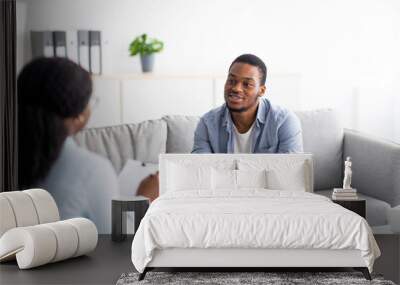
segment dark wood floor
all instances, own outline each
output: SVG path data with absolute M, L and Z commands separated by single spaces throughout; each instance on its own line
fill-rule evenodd
M 110 235 L 100 235 L 97 249 L 86 256 L 83 256 L 26 270 L 19 270 L 15 261 L 0 264 L 0 285 L 13 284 L 115 284 L 122 273 L 135 271 L 130 258 L 132 237 L 120 243 L 112 242 Z
M 27 270 L 19 270 L 15 261 L 0 264 L 0 285 L 17 284 L 115 284 L 122 273 L 135 271 L 131 261 L 131 248 L 132 236 L 122 242 L 112 242 L 110 235 L 103 235 L 99 237 L 99 242 L 96 250 L 86 256 L 83 256 Z M 386 279 L 392 280 L 396 283 L 399 282 L 400 272 L 400 236 L 374 235 L 382 252 L 382 256 L 375 263 L 374 271 L 378 273 L 384 274 Z M 318 269 L 292 269 L 288 271 L 319 271 Z M 321 271 L 348 271 L 341 268 L 326 269 Z M 280 271 L 275 268 L 271 271 Z

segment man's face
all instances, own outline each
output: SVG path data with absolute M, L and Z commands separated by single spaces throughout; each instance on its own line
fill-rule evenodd
M 228 77 L 225 84 L 224 95 L 225 101 L 228 108 L 231 112 L 244 112 L 252 108 L 257 106 L 258 102 L 258 98 L 264 94 L 265 90 L 265 85 L 261 86 L 260 83 L 262 75 L 258 67 L 249 64 L 237 62 L 233 64 L 229 71 Z

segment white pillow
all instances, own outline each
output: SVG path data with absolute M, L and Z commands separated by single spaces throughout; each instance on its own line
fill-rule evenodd
M 236 190 L 236 184 L 237 186 L 236 179 L 236 170 L 224 169 L 220 169 L 212 168 L 212 189 L 217 191 L 220 190 Z
M 217 191 L 226 190 L 236 190 L 244 188 L 267 188 L 267 181 L 266 170 L 240 170 L 218 169 L 212 168 L 212 189 Z
M 238 160 L 238 168 L 241 170 L 247 170 L 256 171 L 264 168 L 266 171 L 267 188 L 273 190 L 305 191 L 312 188 L 307 178 L 310 170 L 306 161 L 288 157 L 285 159 L 279 158 L 281 159 L 271 157 L 269 160 L 257 159 L 242 159 Z
M 305 165 L 304 163 L 297 163 L 295 164 L 291 164 L 290 167 L 279 169 L 271 169 L 267 171 L 267 179 L 268 183 L 267 184 L 269 189 L 276 190 L 304 191 L 305 192 L 307 188 L 306 176 Z
M 168 162 L 166 166 L 167 168 L 167 178 L 166 185 L 167 191 L 174 191 L 197 190 L 211 190 L 211 167 L 203 166 L 189 165 L 173 163 L 174 162 Z
M 119 194 L 122 196 L 135 196 L 137 192 L 139 185 L 143 179 L 147 177 L 148 175 L 156 173 L 158 169 L 158 164 L 144 163 L 140 161 L 134 160 L 128 160 L 118 176 L 119 190 Z
M 267 172 L 264 168 L 263 170 L 236 170 L 237 180 L 237 187 L 238 189 L 245 188 L 268 188 L 267 179 Z

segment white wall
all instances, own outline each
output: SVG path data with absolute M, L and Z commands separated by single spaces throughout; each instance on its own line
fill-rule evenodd
M 139 59 L 129 57 L 127 47 L 134 37 L 144 32 L 165 41 L 165 50 L 157 55 L 156 71 L 166 74 L 225 74 L 230 63 L 237 55 L 247 52 L 255 53 L 265 60 L 271 73 L 284 74 L 299 74 L 302 78 L 300 99 L 297 110 L 328 106 L 340 109 L 346 125 L 400 142 L 399 104 L 400 86 L 400 0 L 283 0 L 279 1 L 267 0 L 240 1 L 236 0 L 68 0 L 19 0 L 28 4 L 26 18 L 19 12 L 21 24 L 26 20 L 26 30 L 57 29 L 67 30 L 82 29 L 98 29 L 103 31 L 104 57 L 104 72 L 110 74 L 140 72 Z

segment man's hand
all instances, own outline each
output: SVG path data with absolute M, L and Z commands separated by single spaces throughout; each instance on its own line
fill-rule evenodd
M 141 182 L 138 188 L 137 195 L 141 195 L 146 197 L 150 199 L 150 203 L 151 202 L 159 196 L 159 173 L 157 170 L 156 174 L 152 174 L 148 176 L 144 179 Z

